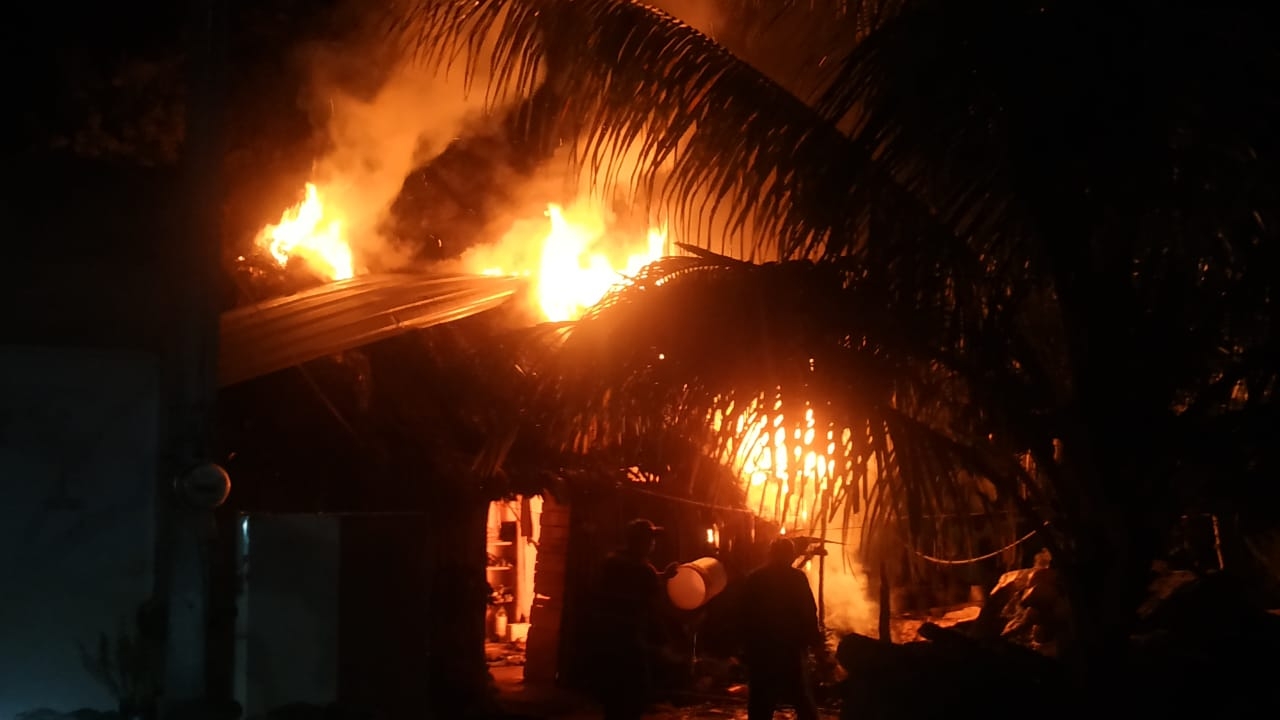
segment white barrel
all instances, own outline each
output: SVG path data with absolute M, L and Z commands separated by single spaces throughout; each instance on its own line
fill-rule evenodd
M 727 583 L 727 571 L 717 559 L 710 557 L 704 557 L 678 566 L 674 577 L 669 579 L 666 586 L 669 599 L 675 607 L 684 610 L 692 610 L 702 606 L 724 590 Z

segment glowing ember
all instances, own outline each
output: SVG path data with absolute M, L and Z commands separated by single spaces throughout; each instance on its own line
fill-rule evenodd
M 331 214 L 322 201 L 316 186 L 307 182 L 304 199 L 298 205 L 284 212 L 279 223 L 265 226 L 256 239 L 256 244 L 269 252 L 283 268 L 291 259 L 299 258 L 320 274 L 331 280 L 341 280 L 353 277 L 354 269 L 351 247 L 344 236 L 342 222 Z

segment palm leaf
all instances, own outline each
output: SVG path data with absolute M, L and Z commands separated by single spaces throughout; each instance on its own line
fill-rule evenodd
M 756 489 L 744 485 L 740 500 L 774 518 L 817 522 L 818 511 L 832 518 L 862 511 L 865 500 L 872 532 L 896 517 L 937 518 L 972 506 L 972 477 L 992 477 L 1006 501 L 1033 493 L 1022 511 L 1039 513 L 1050 504 L 1044 487 L 1029 482 L 1016 464 L 1011 432 L 990 433 L 998 417 L 968 410 L 963 377 L 931 359 L 935 351 L 918 343 L 924 332 L 902 333 L 871 294 L 863 295 L 855 276 L 841 263 L 792 262 L 757 266 L 704 253 L 702 257 L 667 258 L 650 266 L 569 328 L 532 369 L 537 390 L 528 422 L 566 454 L 652 459 L 657 446 L 690 447 L 742 473 L 743 444 L 761 424 L 782 413 L 788 435 L 795 419 L 814 412 L 816 434 L 833 433 L 821 456 L 832 463 L 825 492 L 819 475 Z
M 759 0 L 730 0 L 719 5 L 716 39 L 732 52 L 776 81 L 794 95 L 810 104 L 825 95 L 833 82 L 840 78 L 845 59 L 867 38 L 895 17 L 903 9 L 904 0 L 782 0 L 776 3 Z M 677 2 L 669 12 L 681 17 L 681 7 Z
M 873 235 L 877 246 L 918 257 L 924 250 L 941 257 L 968 250 L 931 216 L 933 212 L 893 182 L 893 172 L 872 160 L 870 150 L 854 143 L 793 95 L 700 33 L 668 15 L 622 0 L 588 0 L 570 3 L 505 0 L 459 3 L 427 2 L 417 3 L 395 27 L 414 44 L 425 62 L 448 66 L 461 59 L 466 77 L 476 77 L 488 59 L 487 76 L 514 82 L 514 92 L 527 93 L 542 82 L 542 70 L 562 101 L 557 138 L 577 138 L 573 160 L 606 190 L 620 183 L 639 198 L 668 209 L 684 239 L 708 245 L 721 229 L 731 234 L 750 229 L 756 251 L 780 257 L 847 254 L 864 247 Z M 507 85 L 490 84 L 498 93 Z

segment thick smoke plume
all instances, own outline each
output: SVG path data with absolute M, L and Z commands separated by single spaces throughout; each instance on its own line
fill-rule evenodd
M 486 90 L 495 87 L 482 64 L 468 85 L 460 68 L 441 73 L 416 61 L 405 48 L 388 39 L 384 24 L 366 23 L 341 44 L 312 48 L 306 55 L 311 80 L 305 94 L 308 107 L 325 135 L 328 151 L 316 161 L 311 179 L 321 188 L 327 208 L 339 210 L 358 265 L 364 270 L 391 270 L 406 264 L 411 250 L 397 245 L 381 234 L 382 221 L 411 171 L 435 158 L 460 136 L 481 132 L 503 108 L 486 107 Z M 506 96 L 512 103 L 519 99 L 512 88 Z M 494 38 L 486 38 L 486 44 L 491 47 Z

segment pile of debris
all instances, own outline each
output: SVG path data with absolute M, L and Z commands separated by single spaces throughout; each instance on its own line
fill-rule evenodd
M 485 647 L 486 661 L 489 667 L 523 666 L 526 661 L 525 642 L 486 642 Z

